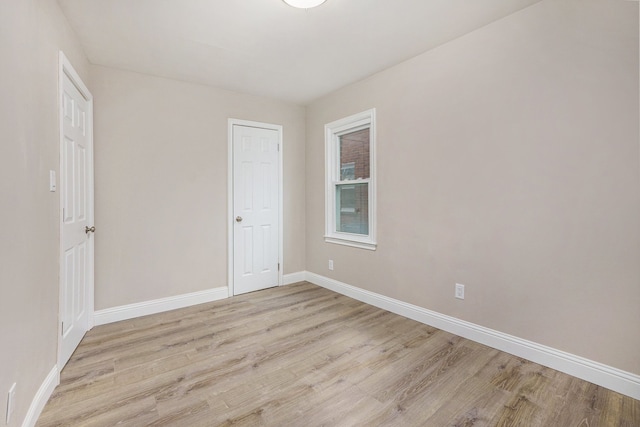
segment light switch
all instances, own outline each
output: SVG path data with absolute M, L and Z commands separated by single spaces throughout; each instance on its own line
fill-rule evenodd
M 56 190 L 56 171 L 52 170 L 50 170 L 50 180 L 49 191 L 51 192 L 55 192 Z

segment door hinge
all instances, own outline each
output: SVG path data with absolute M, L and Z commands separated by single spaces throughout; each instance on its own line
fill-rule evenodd
M 280 263 L 278 263 L 278 271 L 280 271 Z
M 64 334 L 64 322 L 61 322 L 61 336 L 65 335 Z
M 277 144 L 277 150 L 280 151 L 280 144 Z

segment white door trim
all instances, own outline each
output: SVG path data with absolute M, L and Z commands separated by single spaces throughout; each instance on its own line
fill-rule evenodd
M 234 290 L 234 249 L 233 234 L 234 230 L 233 223 L 234 219 L 233 178 L 234 174 L 233 163 L 233 126 L 236 125 L 273 130 L 278 131 L 278 142 L 279 146 L 278 157 L 279 164 L 278 169 L 278 204 L 279 210 L 278 227 L 279 225 L 278 238 L 279 245 L 278 254 L 279 261 L 278 282 L 278 286 L 282 286 L 283 282 L 284 261 L 283 252 L 283 155 L 284 148 L 283 145 L 283 127 L 279 125 L 230 118 L 228 121 L 228 206 L 228 214 L 227 218 L 228 226 L 228 279 L 229 297 L 235 295 Z
M 62 179 L 63 167 L 63 158 L 62 153 L 64 141 L 63 92 L 65 74 L 76 87 L 87 102 L 88 109 L 87 116 L 87 127 L 90 144 L 89 161 L 93 166 L 93 97 L 88 89 L 64 53 L 59 51 L 58 99 L 59 131 L 59 179 Z M 57 367 L 60 371 L 65 365 L 61 363 L 62 347 L 62 326 L 61 322 L 63 302 L 63 287 L 61 271 L 64 251 L 63 244 L 63 226 L 62 222 L 63 212 L 63 186 L 59 185 L 59 192 L 59 264 L 59 302 L 57 331 L 58 331 Z M 94 262 L 92 262 L 85 296 L 86 300 L 86 308 L 88 312 L 88 330 L 94 326 Z M 89 199 L 88 220 L 90 224 L 94 224 L 94 179 L 92 166 L 88 179 Z M 94 253 L 94 239 L 90 239 L 89 245 L 92 257 Z

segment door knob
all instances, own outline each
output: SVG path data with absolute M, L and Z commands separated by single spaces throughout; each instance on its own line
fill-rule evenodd
M 96 232 L 95 231 L 95 226 L 90 226 L 92 227 L 86 226 L 85 229 L 85 233 L 87 234 Z
M 238 216 L 235 218 L 236 222 L 240 223 L 238 222 L 242 222 L 243 218 L 241 216 Z

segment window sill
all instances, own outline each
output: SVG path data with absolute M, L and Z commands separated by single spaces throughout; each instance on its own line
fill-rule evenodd
M 333 237 L 325 236 L 325 242 L 330 243 L 343 245 L 368 250 L 375 251 L 377 247 L 377 243 L 373 242 L 363 242 Z

